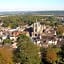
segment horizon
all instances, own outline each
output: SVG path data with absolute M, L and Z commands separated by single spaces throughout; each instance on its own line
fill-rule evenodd
M 24 10 L 13 10 L 7 11 L 9 10 L 3 10 L 5 11 L 0 11 L 1 12 L 49 12 L 47 11 L 51 12 L 50 11 L 54 12 L 55 11 L 60 11 L 58 12 L 64 11 L 64 10 L 37 10 L 33 11 L 35 10 L 29 10 L 31 11 L 27 10 L 22 11 Z
M 59 10 L 64 10 L 64 0 L 50 0 L 52 1 L 48 0 L 0 0 L 0 12 L 5 11 L 50 11 L 54 10 L 52 11 Z

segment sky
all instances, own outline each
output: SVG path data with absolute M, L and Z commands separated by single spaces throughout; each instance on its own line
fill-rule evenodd
M 44 11 L 47 10 L 45 11 L 50 10 L 64 10 L 64 0 L 0 0 L 0 11 Z

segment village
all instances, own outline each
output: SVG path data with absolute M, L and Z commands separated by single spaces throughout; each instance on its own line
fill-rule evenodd
M 8 45 L 13 48 L 17 48 L 16 43 L 17 45 L 16 41 L 18 37 L 20 34 L 24 34 L 30 38 L 33 43 L 41 47 L 42 47 L 42 46 L 46 48 L 51 45 L 54 45 L 59 47 L 63 44 L 64 40 L 64 34 L 63 32 L 63 36 L 57 36 L 56 27 L 55 26 L 53 27 L 49 25 L 41 24 L 41 23 L 36 20 L 38 19 L 34 20 L 37 22 L 35 22 L 29 26 L 28 25 L 20 26 L 14 29 L 12 29 L 8 27 L 2 27 L 1 25 L 3 24 L 1 21 L 0 26 L 0 46 L 3 46 L 1 45 L 5 43 L 2 42 L 6 39 L 9 39 L 13 42 L 11 43 L 6 43 L 7 47 Z

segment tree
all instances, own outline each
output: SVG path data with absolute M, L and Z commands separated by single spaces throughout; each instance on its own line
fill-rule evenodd
M 0 64 L 15 64 L 13 63 L 13 59 L 12 56 L 13 58 L 12 52 L 9 48 L 3 47 L 5 48 L 0 48 Z
M 54 63 L 57 61 L 57 55 L 54 49 L 53 48 L 49 48 L 48 50 L 47 48 L 46 59 L 47 61 L 53 64 Z
M 50 16 L 46 19 L 49 21 L 55 21 L 57 19 L 53 16 Z
M 44 62 L 44 64 L 56 64 L 56 62 L 58 58 L 57 53 L 54 48 L 44 48 L 42 51 L 42 62 Z
M 62 35 L 64 32 L 64 26 L 60 25 L 58 25 L 57 29 L 57 33 L 58 35 Z
M 0 53 L 0 64 L 5 64 L 6 62 Z
M 38 53 L 41 51 L 39 51 L 39 47 L 38 47 L 35 45 L 33 43 L 30 38 L 24 35 L 19 35 L 18 40 L 17 38 L 18 45 L 17 43 L 18 48 L 14 51 L 14 58 L 15 62 L 19 62 L 21 64 L 40 64 L 40 60 L 41 62 L 40 57 Z
M 11 44 L 12 42 L 12 40 L 8 39 L 4 39 L 3 42 L 3 44 L 8 44 L 6 43 Z
M 47 22 L 46 23 L 52 26 L 55 26 L 56 22 L 57 24 L 57 19 L 53 16 L 49 16 L 49 18 L 48 16 L 46 20 Z
M 59 52 L 60 60 L 59 62 L 63 64 L 64 64 L 64 45 L 61 46 L 61 51 Z

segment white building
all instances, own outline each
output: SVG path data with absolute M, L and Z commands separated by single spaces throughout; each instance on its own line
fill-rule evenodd
M 56 45 L 57 45 L 57 41 L 50 40 L 52 41 L 48 41 L 48 45 L 53 45 L 51 44 Z
M 35 21 L 37 22 L 33 24 L 33 35 L 35 38 L 35 35 L 42 34 L 43 30 L 47 28 L 46 27 L 45 25 L 41 25 L 40 22 Z

